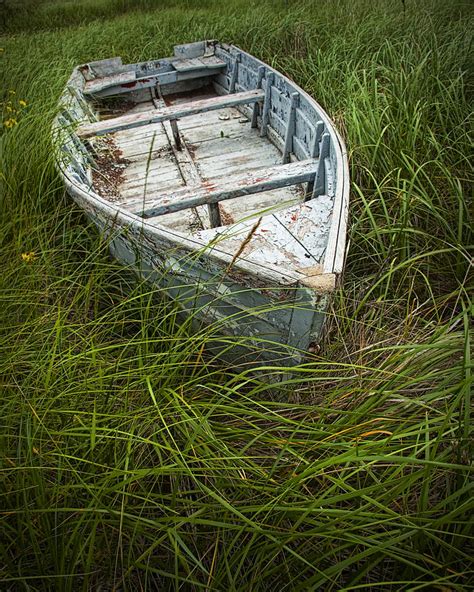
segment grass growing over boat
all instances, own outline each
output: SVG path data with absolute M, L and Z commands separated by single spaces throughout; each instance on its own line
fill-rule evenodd
M 1 459 L 1 587 L 7 590 L 465 590 L 472 581 L 472 434 L 470 430 L 472 251 L 468 190 L 472 175 L 469 131 L 472 72 L 468 61 L 473 18 L 468 3 L 369 1 L 255 3 L 237 0 L 218 7 L 212 2 L 52 1 L 18 3 L 7 0 L 7 30 L 2 39 L 3 104 L 0 307 Z M 169 54 L 174 44 L 208 37 L 233 42 L 292 77 L 327 109 L 345 136 L 350 150 L 352 175 L 350 250 L 342 289 L 337 292 L 325 347 L 282 384 L 230 370 L 206 354 L 206 346 L 217 336 L 212 329 L 195 334 L 178 320 L 175 306 L 109 259 L 106 245 L 65 195 L 54 170 L 49 134 L 58 96 L 74 64 L 119 54 L 128 62 Z

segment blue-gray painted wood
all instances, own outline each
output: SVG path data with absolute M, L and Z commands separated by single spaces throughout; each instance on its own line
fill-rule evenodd
M 179 58 L 184 59 L 195 58 L 204 55 L 206 47 L 206 41 L 200 41 L 198 42 L 185 44 L 174 46 L 174 55 Z
M 310 158 L 318 158 L 320 153 L 320 143 L 321 139 L 324 129 L 324 123 L 321 121 L 317 121 L 315 128 L 315 132 L 312 143 L 310 153 Z M 314 190 L 315 178 L 307 184 L 306 193 L 305 200 L 312 199 Z
M 240 58 L 240 54 L 236 54 L 233 65 L 229 90 L 229 93 L 234 93 L 235 91 L 236 85 L 238 78 L 239 68 Z
M 295 130 L 295 126 L 296 108 L 299 103 L 299 93 L 296 92 L 291 94 L 290 112 L 289 115 L 285 134 L 284 147 L 282 161 L 283 163 L 287 163 L 289 160 L 290 153 L 293 147 L 293 135 Z
M 311 148 L 311 152 L 310 156 L 313 158 L 319 157 L 320 150 L 319 146 L 324 129 L 324 124 L 321 120 L 316 123 L 315 134 Z
M 315 198 L 320 195 L 324 193 L 325 189 L 326 176 L 325 165 L 326 158 L 329 156 L 330 137 L 328 133 L 323 133 L 321 143 L 320 153 L 318 162 L 317 171 L 314 180 L 314 184 L 312 197 Z
M 257 101 L 254 105 L 252 113 L 251 126 L 252 128 L 256 128 L 260 105 Z M 265 75 L 265 66 L 259 66 L 258 71 L 258 76 L 256 88 L 261 90 L 263 79 Z
M 261 129 L 260 134 L 262 138 L 267 134 L 268 116 L 271 104 L 271 90 L 273 83 L 274 76 L 273 72 L 269 72 L 271 73 L 267 73 L 266 78 L 265 92 L 264 99 L 262 116 Z

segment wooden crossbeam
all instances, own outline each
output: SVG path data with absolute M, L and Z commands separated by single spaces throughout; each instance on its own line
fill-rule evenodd
M 127 200 L 126 207 L 138 215 L 148 218 L 182 210 L 206 204 L 211 204 L 234 198 L 289 186 L 313 180 L 318 166 L 318 160 L 314 159 L 301 161 L 259 169 L 237 175 L 220 178 L 204 182 L 201 187 L 184 188 L 162 195 L 144 208 L 142 198 L 135 201 Z
M 79 126 L 77 131 L 77 135 L 82 138 L 88 138 L 94 136 L 102 135 L 114 132 L 179 118 L 196 114 L 238 105 L 256 103 L 264 98 L 264 92 L 259 89 L 244 92 L 221 96 L 174 105 L 160 109 L 151 110 L 143 113 L 122 116 Z

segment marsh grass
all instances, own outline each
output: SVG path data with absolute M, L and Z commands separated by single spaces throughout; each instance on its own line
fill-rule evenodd
M 468 3 L 369 1 L 253 3 L 239 0 L 214 8 L 215 3 L 139 1 L 7 2 L 2 59 L 5 121 L 8 101 L 28 102 L 2 137 L 0 369 L 1 398 L 1 583 L 5 590 L 466 590 L 472 582 L 472 507 L 470 407 L 472 282 L 469 274 L 472 254 L 469 190 L 472 182 L 470 127 L 472 82 L 469 64 L 472 18 Z M 291 76 L 328 110 L 349 144 L 352 182 L 349 252 L 343 286 L 335 296 L 326 340 L 320 353 L 278 384 L 227 366 L 206 352 L 218 337 L 218 326 L 197 332 L 179 319 L 176 306 L 157 290 L 136 282 L 130 272 L 109 259 L 107 245 L 66 197 L 53 167 L 49 133 L 57 99 L 74 64 L 117 55 L 131 61 L 169 54 L 174 43 L 212 37 L 236 43 Z

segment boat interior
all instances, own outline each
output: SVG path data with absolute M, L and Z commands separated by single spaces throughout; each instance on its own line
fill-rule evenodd
M 210 186 L 214 181 L 240 179 L 243 173 L 278 165 L 282 159 L 281 153 L 266 137 L 261 137 L 258 128 L 251 128 L 251 120 L 235 106 L 231 106 L 174 120 L 149 124 L 138 128 L 118 131 L 104 139 L 96 139 L 99 150 L 101 169 L 94 176 L 95 185 L 103 197 L 113 200 L 118 205 L 138 212 L 161 195 L 171 193 L 181 188 L 197 189 Z M 280 209 L 303 200 L 304 187 L 299 184 L 254 194 L 244 195 L 215 204 L 218 215 L 212 220 L 213 213 L 205 204 L 159 216 L 159 223 L 183 232 L 209 229 L 214 226 L 228 225 L 257 216 L 267 210 Z M 209 84 L 191 93 L 184 92 L 125 106 L 127 115 L 144 113 L 162 105 L 169 106 L 218 97 L 213 86 Z M 98 110 L 101 119 L 116 116 L 116 108 L 103 103 Z M 109 164 L 110 183 L 101 181 Z
M 256 64 L 246 63 L 240 54 L 212 46 L 211 50 L 201 43 L 175 47 L 175 56 L 167 60 L 124 66 L 119 57 L 79 67 L 85 81 L 81 94 L 94 116 L 75 131 L 93 157 L 89 172 L 92 189 L 103 198 L 162 227 L 196 237 L 207 243 L 224 235 L 229 252 L 235 253 L 251 229 L 263 258 L 266 251 L 282 251 L 274 262 L 291 265 L 305 261 L 309 264 L 319 263 L 325 251 L 332 210 L 332 197 L 326 190 L 332 174 L 329 153 L 329 135 L 322 121 L 312 121 L 297 92 L 291 92 L 283 78 L 249 56 Z

